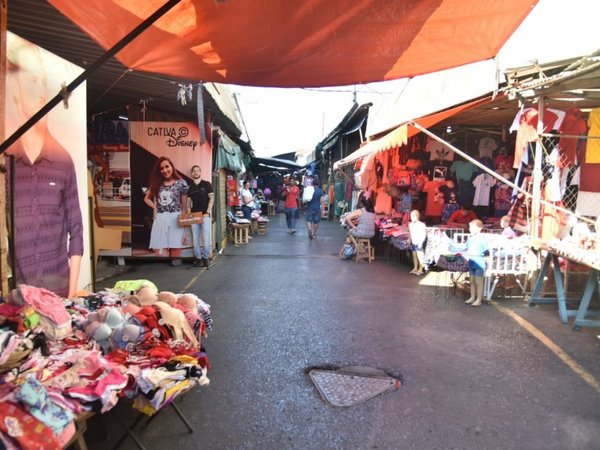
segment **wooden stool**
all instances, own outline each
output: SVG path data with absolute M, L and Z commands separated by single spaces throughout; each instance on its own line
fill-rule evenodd
M 259 221 L 258 224 L 257 234 L 260 235 L 266 235 L 267 233 L 267 227 L 268 223 L 265 221 Z
M 354 238 L 356 245 L 355 262 L 358 263 L 359 259 L 366 258 L 370 264 L 375 258 L 374 252 L 375 248 L 371 244 L 371 238 Z
M 249 241 L 249 236 L 250 224 L 231 224 L 233 231 L 234 241 L 234 245 L 247 244 Z
M 269 203 L 268 206 L 268 215 L 276 215 L 276 211 L 275 204 L 273 203 Z

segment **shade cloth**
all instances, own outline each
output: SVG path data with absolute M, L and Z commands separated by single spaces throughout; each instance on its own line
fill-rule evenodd
M 334 165 L 334 169 L 338 169 L 350 164 L 367 155 L 377 153 L 399 147 L 406 144 L 408 138 L 419 133 L 421 131 L 409 124 L 405 123 L 389 133 L 378 139 L 371 141 L 346 157 L 338 161 Z M 490 97 L 486 97 L 456 107 L 421 118 L 414 120 L 424 127 L 428 128 L 454 115 L 482 104 L 488 103 L 493 99 Z
M 258 86 L 299 87 L 341 85 L 387 80 L 432 72 L 494 57 L 502 46 L 536 4 L 538 0 L 355 0 L 351 2 L 324 0 L 247 0 L 243 1 L 183 0 L 118 54 L 116 58 L 129 68 L 187 79 Z M 87 0 L 83 2 L 68 0 L 48 0 L 53 5 L 107 50 L 166 2 L 166 0 Z

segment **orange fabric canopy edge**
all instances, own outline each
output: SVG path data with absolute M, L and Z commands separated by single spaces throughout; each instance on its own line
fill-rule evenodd
M 190 80 L 274 87 L 313 87 L 356 84 L 415 76 L 492 58 L 539 0 L 355 0 L 348 2 L 325 0 L 224 0 L 183 0 L 118 54 L 117 59 L 129 68 Z M 47 0 L 106 50 L 111 47 L 161 6 L 167 0 L 87 0 L 83 2 L 68 0 Z
M 334 169 L 339 169 L 358 160 L 370 154 L 375 154 L 405 145 L 407 143 L 407 139 L 421 132 L 422 131 L 408 123 L 405 123 L 380 138 L 367 143 L 354 152 L 334 164 Z M 413 120 L 424 128 L 429 128 L 446 119 L 467 110 L 484 104 L 489 103 L 493 100 L 492 96 L 488 96 L 436 113 Z M 495 98 L 500 98 L 501 94 Z

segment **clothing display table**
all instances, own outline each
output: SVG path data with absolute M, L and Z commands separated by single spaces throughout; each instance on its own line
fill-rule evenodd
M 10 293 L 6 303 L 0 303 L 0 314 L 3 318 L 0 336 L 0 442 L 11 448 L 34 449 L 40 448 L 57 449 L 76 444 L 81 450 L 86 448 L 84 436 L 88 421 L 93 415 L 109 413 L 119 402 L 128 402 L 141 416 L 133 427 L 124 427 L 123 439 L 130 436 L 140 449 L 144 448 L 132 429 L 146 416 L 148 422 L 167 409 L 174 410 L 190 432 L 194 431 L 183 413 L 174 402 L 192 389 L 210 384 L 207 375 L 210 364 L 201 340 L 212 327 L 211 307 L 193 294 L 176 294 L 166 291 L 159 292 L 149 280 L 128 281 L 130 289 L 114 289 L 93 293 L 82 293 L 76 297 L 67 299 L 43 288 L 21 285 Z

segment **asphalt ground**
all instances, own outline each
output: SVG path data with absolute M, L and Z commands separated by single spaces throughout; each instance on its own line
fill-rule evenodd
M 136 434 L 147 449 L 570 449 L 600 449 L 600 329 L 586 328 L 576 331 L 560 323 L 556 304 L 530 307 L 522 297 L 498 300 L 475 309 L 462 303 L 468 294 L 446 287 L 448 275 L 434 272 L 420 277 L 408 273 L 411 267 L 380 252 L 373 263 L 340 260 L 337 255 L 346 234 L 337 221 L 322 221 L 318 240 L 309 240 L 301 217 L 296 235 L 286 234 L 284 215 L 272 216 L 266 236 L 254 236 L 249 245 L 226 247 L 211 269 L 172 267 L 164 262 L 129 262 L 130 272 L 103 281 L 103 286 L 111 287 L 119 279 L 149 278 L 162 290 L 194 293 L 211 305 L 215 328 L 203 342 L 213 366 L 209 374 L 210 386 L 193 390 L 177 403 L 195 429 L 190 435 L 171 407 L 161 412 L 147 427 L 138 426 Z M 306 373 L 312 367 L 351 366 L 371 366 L 402 378 L 402 387 L 348 408 L 331 407 L 322 400 Z M 90 449 L 112 448 L 123 429 L 136 416 L 124 401 L 112 411 L 90 422 L 87 440 Z M 130 437 L 119 448 L 136 448 Z

